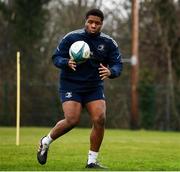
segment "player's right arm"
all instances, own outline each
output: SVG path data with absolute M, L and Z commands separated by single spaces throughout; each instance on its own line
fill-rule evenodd
M 69 67 L 74 70 L 75 70 L 76 66 L 76 63 L 72 60 L 69 58 L 69 50 L 72 40 L 71 42 L 69 38 L 68 40 L 68 37 L 64 38 L 63 38 L 59 45 L 57 47 L 52 57 L 53 64 L 57 67 L 61 69 L 67 69 L 65 68 Z
M 69 67 L 75 71 L 76 71 L 76 62 L 74 60 L 70 59 L 69 58 L 68 65 Z

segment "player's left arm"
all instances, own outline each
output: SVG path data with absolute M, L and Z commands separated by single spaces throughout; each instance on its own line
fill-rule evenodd
M 102 64 L 103 63 L 100 63 L 100 67 L 98 68 L 99 72 L 99 77 L 100 75 L 101 80 L 103 80 L 109 77 L 110 77 L 111 73 L 110 69 Z
M 103 64 L 100 64 L 99 71 L 100 76 L 103 81 L 105 79 L 108 78 L 112 79 L 117 77 L 121 74 L 123 67 L 122 60 L 122 56 L 119 50 L 117 43 L 113 40 L 110 44 L 110 47 L 109 58 L 107 62 L 108 64 L 108 66 L 104 66 Z
M 111 79 L 115 78 L 119 76 L 120 76 L 121 73 L 123 68 L 122 59 L 122 54 L 121 54 L 117 44 L 113 39 L 112 42 L 110 45 L 110 50 L 108 62 L 108 67 L 111 73 L 112 74 L 108 77 Z

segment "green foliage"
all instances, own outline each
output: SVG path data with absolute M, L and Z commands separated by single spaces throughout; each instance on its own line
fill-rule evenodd
M 87 10 L 92 7 L 96 7 L 104 9 L 105 17 L 103 32 L 108 33 L 116 40 L 120 48 L 124 58 L 130 58 L 131 54 L 131 0 L 122 2 L 121 0 L 111 0 L 112 7 L 106 6 L 105 1 L 98 0 L 94 1 L 70 0 L 15 0 L 7 1 L 0 1 L 0 48 L 0 72 L 1 76 L 0 83 L 0 97 L 2 97 L 2 101 L 0 101 L 0 125 L 15 125 L 16 97 L 16 51 L 21 50 L 21 114 L 23 112 L 22 125 L 43 125 L 45 126 L 54 124 L 59 118 L 63 118 L 62 108 L 59 110 L 60 103 L 57 88 L 58 78 L 58 71 L 51 62 L 51 56 L 53 51 L 56 47 L 59 40 L 68 32 L 72 30 L 78 29 L 84 26 L 84 15 Z M 166 100 L 170 90 L 167 89 L 168 64 L 167 55 L 167 49 L 170 58 L 169 67 L 172 63 L 172 73 L 174 85 L 176 88 L 174 93 L 176 101 L 175 107 L 179 108 L 179 79 L 180 75 L 179 30 L 179 16 L 180 6 L 173 0 L 145 0 L 139 2 L 140 6 L 139 10 L 140 32 L 139 52 L 141 76 L 140 77 L 140 110 L 142 117 L 142 127 L 147 128 L 154 128 L 162 129 L 168 122 L 168 115 L 172 114 L 171 108 L 166 105 L 171 104 L 171 100 Z M 130 109 L 130 74 L 131 66 L 125 62 L 123 73 L 119 79 L 106 81 L 107 111 L 107 127 L 128 128 Z M 82 115 L 82 126 L 85 126 L 89 120 L 88 115 Z M 178 116 L 171 115 L 172 121 L 176 121 Z M 122 7 L 127 10 L 125 16 Z M 173 122 L 170 126 L 175 129 Z M 10 7 L 6 2 L 10 2 Z
M 0 42 L 1 49 L 0 54 L 0 71 L 1 75 L 0 88 L 0 95 L 2 95 L 4 101 L 0 102 L 1 111 L 2 115 L 0 120 L 2 125 L 14 125 L 14 119 L 16 103 L 16 93 L 15 89 L 16 85 L 16 51 L 20 50 L 21 56 L 21 82 L 23 86 L 26 83 L 38 82 L 40 77 L 42 79 L 45 74 L 42 67 L 40 69 L 41 63 L 44 58 L 40 50 L 41 45 L 45 27 L 47 11 L 44 9 L 44 5 L 49 1 L 44 1 L 30 0 L 32 1 L 24 0 L 15 0 L 10 6 L 0 1 L 0 24 L 2 24 L 0 28 L 1 33 Z M 26 95 L 26 93 L 31 91 L 26 88 L 21 87 L 22 104 L 25 109 L 28 102 L 31 106 L 31 97 Z M 33 92 L 37 91 L 37 87 Z M 40 86 L 38 89 L 41 90 Z M 26 115 L 25 113 L 25 118 L 27 118 Z
M 172 0 L 156 0 L 155 2 L 154 0 L 155 9 L 157 9 L 156 13 L 157 12 L 159 16 L 159 24 L 161 25 L 162 31 L 161 36 L 165 38 L 165 40 L 167 35 L 167 40 L 169 45 L 172 46 L 173 46 L 175 40 L 176 42 L 176 36 L 178 27 L 177 26 L 177 20 L 175 16 L 176 16 L 176 12 L 175 7 Z
M 180 66 L 179 68 L 180 64 L 180 37 L 179 37 L 174 45 L 173 49 L 172 50 L 172 64 L 174 68 L 177 79 L 178 82 L 180 78 Z
M 14 27 L 16 28 L 15 35 L 15 41 L 18 45 L 18 48 L 23 50 L 26 52 L 34 52 L 38 46 L 37 45 L 37 44 L 41 39 L 43 35 L 43 33 L 45 22 L 45 10 L 44 10 L 42 5 L 43 5 L 41 1 L 33 0 L 30 1 L 26 0 L 16 0 L 15 3 L 15 14 Z
M 145 71 L 141 71 L 141 79 L 139 83 L 139 89 L 140 103 L 141 121 L 141 126 L 146 129 L 152 129 L 154 125 L 155 119 L 154 121 L 156 113 L 155 112 L 155 101 L 156 97 L 155 90 L 154 82 L 154 78 L 151 71 L 147 69 L 143 70 Z
M 156 117 L 155 126 L 158 128 L 165 129 L 169 127 L 167 126 L 172 126 L 173 129 L 177 129 L 177 128 L 172 121 L 178 121 L 177 106 L 177 101 L 175 101 L 175 97 L 173 95 L 177 96 L 177 90 L 174 89 L 174 85 L 178 84 L 179 49 L 179 40 L 178 36 L 179 28 L 178 11 L 180 10 L 178 6 L 175 1 L 169 0 L 157 0 L 155 1 L 142 1 L 140 7 L 140 51 L 140 58 L 141 68 L 142 74 L 144 69 L 149 69 L 154 79 L 153 81 L 154 85 L 158 91 L 156 93 L 154 90 L 153 85 L 150 85 L 150 81 L 147 85 L 146 80 L 147 80 L 146 76 L 142 77 L 140 82 L 145 82 L 144 84 L 140 83 L 141 87 L 147 87 L 147 92 L 151 92 L 149 98 L 152 99 L 155 93 L 154 101 L 156 105 L 155 110 Z M 141 109 L 144 111 L 146 109 Z M 142 99 L 142 97 L 139 98 Z
M 175 90 L 176 94 L 175 97 L 176 105 L 178 112 L 179 115 L 180 113 L 180 100 L 179 102 L 180 98 L 180 83 L 177 83 L 176 87 L 175 85 Z M 178 128 L 178 127 L 177 126 L 177 128 Z

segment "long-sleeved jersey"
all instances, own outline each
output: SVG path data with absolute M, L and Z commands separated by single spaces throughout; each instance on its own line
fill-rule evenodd
M 101 32 L 96 35 L 88 34 L 85 29 L 78 29 L 80 30 L 73 31 L 64 36 L 64 37 L 60 42 L 52 57 L 53 62 L 55 66 L 61 69 L 60 78 L 60 91 L 69 91 L 84 92 L 89 91 L 95 89 L 99 87 L 103 87 L 103 82 L 100 77 L 98 68 L 100 67 L 100 63 L 108 67 L 111 72 L 110 78 L 114 78 L 119 76 L 122 70 L 121 54 L 119 51 L 117 43 L 109 36 Z M 91 57 L 87 61 L 76 66 L 76 71 L 72 70 L 68 65 L 69 55 L 69 49 L 71 45 L 75 42 L 81 40 L 85 41 L 89 45 L 91 53 Z

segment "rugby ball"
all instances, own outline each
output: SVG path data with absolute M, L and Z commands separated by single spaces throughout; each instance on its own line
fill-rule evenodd
M 73 43 L 70 47 L 69 52 L 70 58 L 74 60 L 74 61 L 78 63 L 82 63 L 86 61 L 86 60 L 90 58 L 90 49 L 88 44 L 84 41 L 77 41 Z

